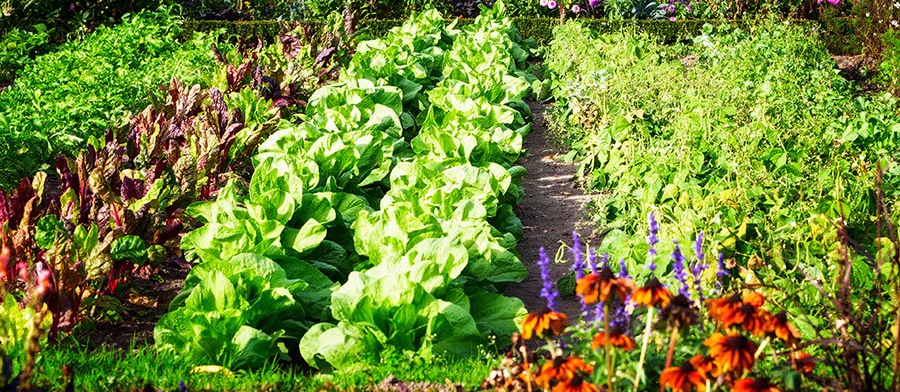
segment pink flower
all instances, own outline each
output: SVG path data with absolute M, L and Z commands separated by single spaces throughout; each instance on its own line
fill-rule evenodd
M 576 4 L 572 6 L 572 12 L 577 13 L 579 13 L 581 10 L 580 6 Z
M 540 6 L 545 7 L 548 5 L 548 0 L 540 0 Z
M 836 5 L 840 3 L 840 0 L 828 0 L 828 3 L 832 5 Z
M 548 4 L 548 8 L 551 9 L 555 9 L 557 5 L 558 4 L 554 1 L 549 1 Z
M 676 21 L 676 17 L 673 16 L 668 19 L 673 22 Z
M 599 0 L 589 0 L 589 4 L 591 7 L 595 7 L 599 2 Z

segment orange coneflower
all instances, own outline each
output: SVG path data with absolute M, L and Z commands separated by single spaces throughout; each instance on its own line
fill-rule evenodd
M 762 306 L 765 301 L 765 297 L 761 294 L 757 292 L 752 292 L 743 296 L 742 301 L 747 304 L 749 304 L 758 308 Z
M 576 293 L 584 299 L 585 304 L 593 304 L 599 302 L 606 302 L 618 298 L 624 300 L 626 296 L 634 290 L 634 285 L 631 279 L 622 277 L 617 278 L 609 268 L 604 268 L 598 273 L 593 273 L 585 276 L 578 280 L 576 287 Z
M 724 328 L 728 328 L 736 325 L 740 326 L 746 331 L 754 335 L 762 335 L 767 331 L 769 319 L 769 313 L 749 303 L 744 302 L 738 308 L 728 308 L 722 309 L 719 318 Z
M 652 277 L 645 285 L 634 292 L 632 299 L 636 304 L 650 307 L 659 306 L 664 307 L 671 301 L 672 295 L 661 283 L 656 277 Z
M 736 294 L 732 296 L 706 300 L 706 303 L 711 316 L 716 320 L 721 321 L 722 315 L 731 313 L 744 304 L 740 294 Z
M 702 355 L 696 355 L 690 359 L 690 362 L 698 372 L 702 375 L 706 377 L 712 378 L 720 376 L 719 366 L 715 363 L 714 359 L 708 356 Z
M 606 332 L 602 332 L 596 335 L 593 340 L 591 345 L 592 349 L 596 349 L 602 346 L 604 347 L 608 344 L 627 351 L 631 350 L 635 347 L 635 343 L 631 338 L 620 331 L 613 330 L 608 336 Z
M 732 389 L 732 392 L 781 392 L 781 390 L 776 386 L 770 383 L 768 379 L 764 378 L 758 378 L 752 379 L 746 378 L 736 381 Z
M 757 347 L 755 343 L 746 337 L 733 331 L 726 336 L 720 333 L 715 333 L 703 343 L 709 348 L 709 354 L 720 368 L 722 372 L 733 371 L 740 373 L 753 367 L 755 359 L 754 357 Z
M 545 388 L 549 388 L 552 383 L 568 381 L 574 377 L 576 373 L 580 372 L 589 374 L 593 372 L 593 367 L 580 358 L 572 356 L 568 357 L 559 356 L 550 361 L 545 362 L 540 370 L 540 373 L 536 379 L 536 383 Z
M 794 369 L 798 372 L 802 374 L 806 374 L 811 373 L 814 369 L 816 365 L 816 359 L 808 354 L 803 352 L 794 352 L 791 356 L 791 364 Z
M 660 322 L 680 328 L 684 328 L 698 323 L 698 316 L 692 301 L 682 294 L 678 294 L 660 311 Z
M 766 330 L 767 332 L 784 341 L 790 344 L 792 344 L 800 338 L 800 333 L 790 321 L 789 323 L 787 313 L 783 311 L 769 317 Z
M 567 325 L 568 321 L 565 314 L 558 312 L 554 312 L 545 306 L 536 312 L 528 314 L 522 323 L 522 338 L 529 340 L 533 336 L 544 337 L 546 332 L 552 332 L 551 336 L 561 334 Z
M 673 392 L 688 392 L 694 390 L 701 392 L 705 391 L 706 385 L 706 378 L 689 362 L 685 362 L 679 367 L 671 367 L 664 369 L 660 376 L 660 384 L 664 386 L 671 387 Z
M 558 383 L 552 390 L 552 392 L 598 392 L 598 387 L 595 385 L 588 382 L 585 382 L 584 377 L 581 373 L 576 373 L 572 378 L 567 381 Z

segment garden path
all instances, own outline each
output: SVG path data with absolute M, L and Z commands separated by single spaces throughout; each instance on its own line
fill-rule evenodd
M 559 160 L 560 152 L 554 144 L 547 128 L 544 112 L 548 105 L 535 102 L 529 103 L 535 119 L 531 132 L 525 139 L 524 146 L 528 154 L 517 162 L 528 170 L 524 180 L 525 197 L 517 208 L 517 213 L 524 226 L 525 237 L 518 245 L 517 249 L 529 273 L 524 281 L 510 286 L 505 294 L 521 298 L 530 312 L 546 305 L 540 295 L 542 285 L 539 268 L 536 264 L 540 247 L 544 246 L 552 260 L 562 241 L 571 246 L 573 230 L 577 230 L 585 242 L 597 242 L 594 226 L 587 218 L 584 212 L 585 204 L 593 198 L 574 182 L 576 166 Z M 576 315 L 581 309 L 574 295 L 566 298 L 560 297 L 560 310 L 570 315 Z M 571 257 L 568 253 L 565 258 L 568 262 L 564 264 L 550 263 L 551 278 L 555 281 L 567 273 L 571 265 Z

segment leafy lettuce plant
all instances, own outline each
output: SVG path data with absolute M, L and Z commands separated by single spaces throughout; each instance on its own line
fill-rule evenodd
M 465 355 L 473 353 L 479 344 L 487 343 L 488 336 L 510 336 L 516 329 L 515 319 L 525 316 L 520 300 L 477 289 L 467 293 L 457 279 L 468 263 L 467 250 L 450 237 L 423 240 L 400 258 L 389 259 L 364 272 L 353 272 L 345 284 L 332 295 L 332 311 L 337 323 L 324 323 L 314 326 L 304 337 L 300 345 L 302 354 L 308 363 L 320 368 L 345 368 L 370 360 L 387 346 L 402 350 L 415 352 L 424 357 L 440 354 Z
M 253 254 L 241 254 L 224 260 L 204 263 L 194 268 L 186 279 L 184 291 L 171 302 L 172 310 L 160 320 L 154 334 L 155 342 L 161 350 L 169 350 L 191 363 L 219 363 L 229 367 L 241 368 L 264 365 L 274 353 L 279 352 L 278 343 L 285 340 L 296 339 L 300 337 L 288 335 L 286 331 L 302 331 L 307 312 L 315 308 L 301 302 L 294 294 L 310 288 L 310 284 L 301 280 L 289 279 L 285 270 L 272 260 Z

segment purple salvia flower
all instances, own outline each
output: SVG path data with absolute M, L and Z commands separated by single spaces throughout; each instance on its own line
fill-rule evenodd
M 658 223 L 655 218 L 653 212 L 649 212 L 648 219 L 649 227 L 647 241 L 650 246 L 648 252 L 650 260 L 646 266 L 650 271 L 652 273 L 654 273 L 657 267 L 653 258 L 657 255 L 657 251 L 655 245 L 659 242 L 658 235 L 659 231 L 659 227 Z
M 584 277 L 584 269 L 585 269 L 583 253 L 582 253 L 580 237 L 575 230 L 572 234 L 573 240 L 572 252 L 573 258 L 573 268 L 576 282 Z M 579 296 L 582 307 L 583 314 L 586 320 L 590 320 L 591 318 L 590 306 L 586 304 L 583 297 Z
M 610 269 L 609 258 L 610 260 L 610 258 L 608 254 L 603 254 L 601 257 L 601 268 L 604 269 Z
M 596 262 L 596 255 L 595 251 L 591 248 L 589 248 L 588 251 L 588 263 L 591 269 L 592 273 L 598 273 L 598 270 Z
M 694 245 L 694 249 L 696 258 L 696 262 L 692 268 L 692 272 L 694 280 L 695 290 L 697 291 L 699 299 L 701 303 L 705 300 L 702 290 L 701 277 L 702 272 L 710 266 L 704 263 L 704 255 L 702 251 L 703 239 L 703 233 L 701 230 L 697 235 Z
M 558 291 L 554 288 L 549 269 L 550 260 L 546 253 L 544 247 L 541 247 L 539 251 L 539 257 L 538 264 L 540 268 L 542 283 L 541 297 L 547 301 L 547 307 L 556 313 L 556 299 L 559 295 Z
M 615 327 L 622 326 L 622 330 L 627 332 L 630 328 L 631 318 L 631 313 L 627 304 L 629 303 L 630 297 L 624 302 L 616 301 L 614 305 L 613 311 L 610 316 L 610 326 Z
M 697 234 L 693 249 L 694 249 L 695 255 L 698 261 L 702 263 L 704 259 L 704 256 L 702 251 L 703 239 L 703 233 L 702 231 Z
M 673 266 L 675 277 L 682 285 L 678 292 L 688 298 L 690 298 L 689 291 L 689 287 L 687 283 L 687 273 L 685 269 L 684 261 L 684 257 L 679 246 L 676 241 L 676 245 L 672 255 L 672 258 L 674 262 Z
M 583 254 L 581 248 L 581 244 L 580 237 L 575 230 L 572 234 L 573 240 L 573 245 L 571 250 L 573 258 L 573 264 L 572 268 L 574 271 L 576 280 L 581 279 L 584 275 L 584 261 Z
M 620 258 L 619 264 L 619 268 L 618 277 L 625 278 L 630 278 L 627 268 L 625 258 Z
M 730 273 L 725 265 L 724 260 L 724 255 L 720 252 L 718 255 L 718 269 L 716 273 L 717 279 L 715 287 L 716 287 L 717 291 L 721 292 L 722 288 L 722 284 L 726 276 L 730 276 Z
M 723 278 L 730 275 L 730 273 L 724 262 L 724 254 L 720 252 L 718 255 L 718 266 L 717 277 L 722 278 Z

